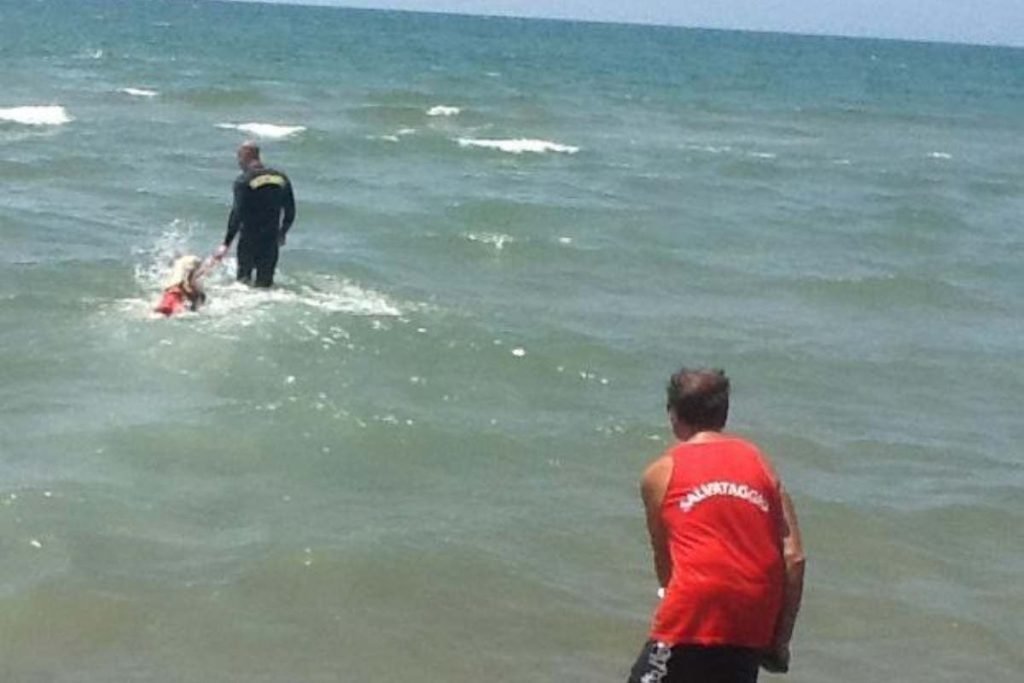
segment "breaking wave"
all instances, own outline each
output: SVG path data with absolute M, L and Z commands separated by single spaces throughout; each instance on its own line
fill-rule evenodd
M 493 149 L 512 154 L 533 153 L 540 154 L 550 152 L 569 154 L 574 154 L 580 151 L 578 147 L 563 144 L 546 140 L 521 138 L 517 139 L 488 139 L 458 138 L 457 141 L 460 147 L 471 147 Z
M 135 97 L 150 98 L 156 97 L 159 93 L 157 91 L 140 88 L 127 87 L 119 89 L 119 92 Z
M 428 116 L 437 117 L 446 117 L 455 116 L 461 113 L 460 107 L 441 105 L 430 107 L 426 112 Z
M 236 130 L 265 139 L 284 139 L 302 133 L 308 129 L 304 126 L 287 125 L 255 122 L 249 122 L 240 124 L 226 123 L 217 124 L 217 127 L 223 129 Z
M 22 106 L 10 108 L 0 108 L 0 122 L 6 122 L 36 126 L 48 126 L 63 125 L 74 120 L 63 106 L 55 105 L 40 105 L 38 106 Z

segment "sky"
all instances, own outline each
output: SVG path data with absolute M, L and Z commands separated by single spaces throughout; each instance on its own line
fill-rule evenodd
M 1024 0 L 700 0 L 460 0 L 269 0 L 290 4 L 312 4 L 457 13 L 577 19 L 800 33 L 1024 46 Z

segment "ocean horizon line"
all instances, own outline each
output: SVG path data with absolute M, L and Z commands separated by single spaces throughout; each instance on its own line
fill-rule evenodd
M 1017 43 L 997 42 L 906 36 L 875 35 L 864 33 L 840 33 L 764 28 L 699 25 L 653 21 L 614 19 L 584 18 L 565 15 L 555 16 L 532 15 L 509 13 L 481 13 L 439 10 L 375 7 L 337 3 L 330 0 L 202 0 L 212 3 L 275 5 L 311 8 L 333 9 L 346 11 L 421 15 L 535 22 L 545 22 L 610 26 L 658 28 L 664 29 L 743 34 L 749 35 L 836 40 L 863 41 L 977 48 L 990 48 L 998 50 L 1024 50 L 1024 38 Z

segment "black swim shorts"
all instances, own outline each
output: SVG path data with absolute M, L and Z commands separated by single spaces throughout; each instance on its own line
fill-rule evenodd
M 679 645 L 671 647 L 664 643 L 652 640 L 645 644 L 631 671 L 628 683 L 755 683 L 758 677 L 759 657 L 757 651 L 749 648 L 722 646 Z

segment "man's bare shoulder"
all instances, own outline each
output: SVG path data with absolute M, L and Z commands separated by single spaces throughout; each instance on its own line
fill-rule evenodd
M 670 452 L 667 451 L 654 459 L 647 464 L 643 472 L 641 479 L 641 490 L 645 496 L 663 493 L 667 486 L 673 470 L 673 460 Z

